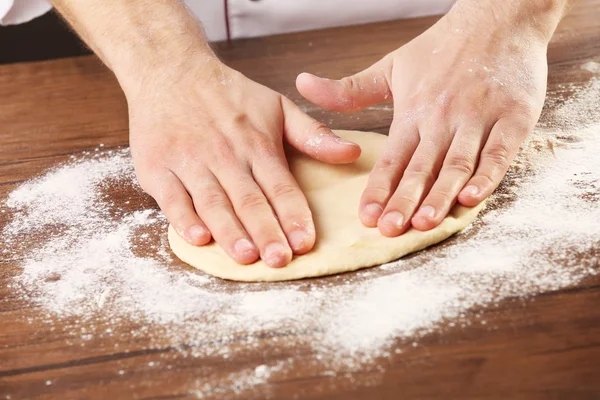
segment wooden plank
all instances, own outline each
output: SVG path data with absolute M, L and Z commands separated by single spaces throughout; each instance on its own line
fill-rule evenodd
M 291 398 L 296 393 L 300 398 L 325 399 L 375 398 L 599 398 L 600 389 L 600 276 L 588 278 L 575 287 L 550 293 L 528 300 L 507 300 L 495 308 L 470 311 L 483 314 L 493 330 L 482 326 L 448 329 L 424 337 L 416 348 L 385 360 L 375 360 L 373 365 L 352 376 L 353 381 L 339 377 L 314 376 L 309 365 L 297 361 L 295 370 L 287 378 L 256 386 L 243 393 L 240 398 Z M 44 312 L 16 296 L 8 284 L 18 270 L 18 260 L 0 258 L 0 398 L 91 398 L 191 398 L 198 381 L 208 381 L 264 362 L 287 358 L 289 354 L 273 354 L 267 339 L 262 340 L 257 350 L 228 362 L 217 356 L 200 358 L 186 357 L 171 345 L 158 346 L 147 337 L 129 334 L 138 327 L 133 324 L 120 326 L 120 336 L 97 338 L 85 343 L 71 338 L 69 321 L 55 321 L 53 325 L 26 322 Z M 2 199 L 23 180 L 37 176 L 73 155 L 103 143 L 108 149 L 127 144 L 127 106 L 113 75 L 92 56 L 51 61 L 0 66 L 0 195 Z M 388 106 L 378 106 L 351 116 L 317 110 L 300 97 L 294 87 L 294 79 L 302 70 L 337 78 L 358 71 L 422 32 L 437 19 L 423 18 L 249 40 L 214 45 L 218 53 L 228 63 L 246 75 L 285 94 L 307 109 L 311 115 L 335 128 L 387 132 L 392 114 Z M 561 25 L 549 49 L 549 96 L 559 93 L 565 84 L 586 82 L 591 76 L 579 67 L 600 54 L 600 0 L 580 1 Z M 111 199 L 121 203 L 131 193 L 111 193 Z M 580 256 L 582 263 L 600 255 L 595 251 Z M 131 207 L 152 204 L 148 198 Z M 0 227 L 11 217 L 0 215 Z M 147 364 L 158 360 L 163 363 L 153 367 Z M 132 371 L 121 377 L 118 370 Z

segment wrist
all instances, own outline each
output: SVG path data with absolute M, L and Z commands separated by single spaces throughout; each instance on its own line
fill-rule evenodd
M 136 97 L 146 89 L 154 89 L 160 87 L 168 87 L 187 78 L 195 79 L 201 76 L 211 77 L 223 64 L 208 46 L 181 46 L 182 43 L 172 43 L 172 45 L 166 45 L 159 50 L 154 49 L 154 46 L 138 46 L 126 56 L 114 58 L 110 65 L 120 85 L 128 99 Z
M 209 73 L 221 64 L 206 41 L 201 27 L 198 23 L 185 9 L 181 8 L 178 13 L 167 14 L 163 17 L 152 20 L 136 20 L 137 15 L 127 21 L 127 39 L 116 45 L 103 47 L 112 51 L 109 55 L 105 49 L 105 61 L 115 74 L 122 88 L 127 96 L 140 91 L 144 86 L 158 84 L 166 85 L 177 81 L 189 74 L 204 69 Z

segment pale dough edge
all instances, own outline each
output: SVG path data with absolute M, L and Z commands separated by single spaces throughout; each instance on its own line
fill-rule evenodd
M 261 261 L 248 266 L 238 265 L 231 260 L 231 264 L 218 266 L 214 259 L 210 260 L 204 258 L 201 263 L 195 255 L 198 248 L 190 244 L 180 237 L 174 228 L 170 224 L 168 230 L 168 240 L 173 253 L 184 262 L 209 274 L 223 279 L 248 282 L 293 280 L 311 277 L 324 276 L 353 271 L 387 263 L 398 259 L 406 255 L 423 249 L 438 243 L 444 240 L 467 227 L 477 216 L 484 206 L 484 201 L 480 205 L 470 208 L 457 205 L 453 208 L 450 215 L 444 219 L 439 226 L 429 231 L 422 232 L 412 229 L 403 235 L 415 236 L 415 240 L 408 240 L 406 246 L 397 247 L 391 246 L 387 247 L 376 246 L 357 249 L 351 247 L 346 250 L 346 256 L 356 253 L 356 257 L 343 257 L 349 260 L 344 263 L 333 263 L 315 266 L 313 265 L 309 268 L 299 268 L 293 263 L 283 268 L 276 269 L 269 267 Z

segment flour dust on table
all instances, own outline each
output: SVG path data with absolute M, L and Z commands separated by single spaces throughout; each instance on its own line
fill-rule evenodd
M 161 362 L 167 369 L 176 357 L 220 357 L 241 368 L 232 375 L 190 382 L 187 390 L 201 398 L 227 394 L 251 393 L 271 381 L 298 378 L 297 361 L 310 366 L 313 375 L 332 377 L 331 385 L 371 385 L 379 375 L 358 373 L 379 361 L 403 356 L 428 333 L 464 329 L 473 324 L 492 329 L 481 310 L 508 298 L 523 298 L 573 285 L 599 271 L 600 205 L 600 80 L 593 80 L 584 88 L 568 88 L 576 93 L 566 100 L 555 99 L 559 111 L 546 114 L 479 220 L 472 227 L 437 246 L 385 266 L 326 278 L 280 283 L 232 283 L 213 278 L 179 263 L 170 253 L 164 234 L 168 223 L 136 185 L 128 149 L 88 152 L 13 190 L 3 204 L 2 212 L 10 217 L 2 228 L 5 258 L 19 260 L 20 270 L 10 283 L 13 295 L 40 311 L 38 322 L 48 324 L 73 345 L 92 347 L 106 337 L 118 338 L 117 351 L 127 351 L 142 339 L 156 347 L 180 349 L 166 354 Z M 263 361 L 260 365 L 247 365 L 247 354 L 260 351 Z M 108 194 L 117 191 L 130 199 L 116 204 Z

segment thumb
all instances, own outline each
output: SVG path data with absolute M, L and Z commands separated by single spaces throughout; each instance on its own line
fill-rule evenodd
M 361 152 L 360 146 L 354 143 L 341 138 L 333 133 L 330 129 L 323 124 L 315 120 L 302 111 L 299 107 L 286 97 L 282 97 L 282 107 L 284 115 L 284 135 L 291 146 L 315 159 L 332 164 L 344 164 L 353 162 L 360 156 Z
M 303 73 L 298 76 L 296 82 L 297 89 L 306 99 L 319 106 L 330 110 L 344 112 L 351 112 L 359 110 L 371 105 L 386 101 L 391 101 L 392 97 L 388 78 L 390 69 L 387 56 L 370 67 L 354 75 L 337 80 L 326 79 L 307 73 Z

